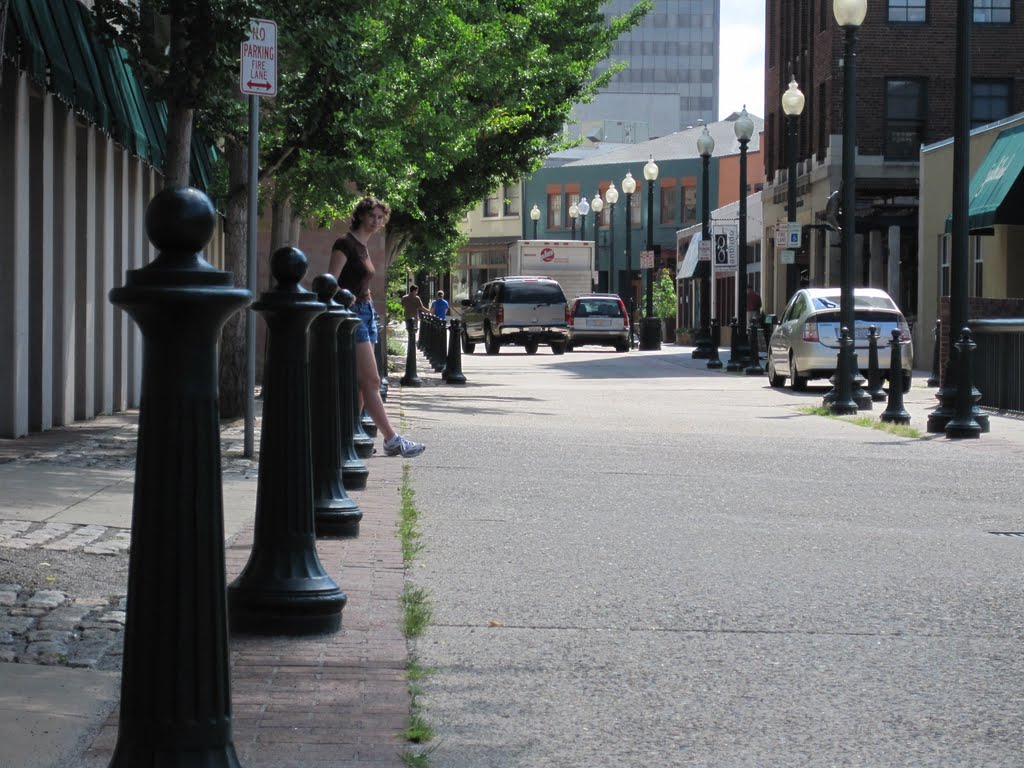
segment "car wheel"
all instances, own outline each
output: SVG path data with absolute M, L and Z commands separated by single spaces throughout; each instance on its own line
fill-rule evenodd
M 484 340 L 486 353 L 490 355 L 498 354 L 500 349 L 500 344 L 494 337 L 490 325 L 485 326 L 485 336 Z
M 779 388 L 783 387 L 787 377 L 779 375 L 775 370 L 775 367 L 772 361 L 769 359 L 766 369 L 770 387 L 775 388 Z
M 527 342 L 524 346 L 526 353 L 530 355 L 536 354 L 539 348 L 539 342 Z
M 790 378 L 790 386 L 793 391 L 798 392 L 802 392 L 806 390 L 808 382 L 807 377 L 801 376 L 797 367 L 795 360 L 791 353 L 790 358 L 790 369 L 791 373 Z
M 566 342 L 552 342 L 550 345 L 551 350 L 554 355 L 560 355 L 564 354 L 566 350 L 567 344 Z
M 626 353 L 630 351 L 630 346 L 628 342 L 624 343 L 616 344 L 615 347 L 616 351 L 622 353 Z
M 573 351 L 574 347 L 572 343 L 567 343 L 566 346 L 566 351 L 569 352 Z
M 462 341 L 461 339 L 463 353 L 468 354 L 472 354 L 475 350 L 476 344 L 469 341 L 468 335 L 464 329 L 462 336 Z

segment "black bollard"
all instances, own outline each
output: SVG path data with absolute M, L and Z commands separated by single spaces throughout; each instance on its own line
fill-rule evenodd
M 342 319 L 352 315 L 333 299 L 338 289 L 336 280 L 332 274 L 323 274 L 314 279 L 312 288 L 327 310 L 313 320 L 310 332 L 310 384 L 311 406 L 313 486 L 315 533 L 320 536 L 358 536 L 362 513 L 357 503 L 346 493 L 342 471 L 341 436 L 342 404 L 338 350 L 338 332 Z
M 711 344 L 709 352 L 709 358 L 706 367 L 709 369 L 719 369 L 723 367 L 722 363 L 719 356 L 720 334 L 720 325 L 716 317 L 710 320 L 710 334 Z
M 937 318 L 933 330 L 933 338 L 934 340 L 932 362 L 930 375 L 926 382 L 926 386 L 931 387 L 935 387 L 939 386 L 939 373 L 940 351 L 941 329 L 941 320 Z
M 354 313 L 346 311 L 341 323 L 337 340 L 339 370 L 341 410 L 339 424 L 341 444 L 340 450 L 343 484 L 347 490 L 361 490 L 366 488 L 369 471 L 355 447 L 354 438 L 355 431 L 353 418 L 359 403 L 355 357 L 355 331 L 362 322 Z M 342 288 L 336 295 L 336 299 L 347 310 L 354 302 L 354 294 Z
M 887 423 L 910 424 L 911 417 L 904 407 L 903 396 L 902 352 L 901 334 L 899 329 L 895 329 L 891 332 L 890 349 L 889 384 L 887 407 L 880 415 L 880 420 Z
M 145 228 L 159 255 L 149 266 L 127 271 L 124 285 L 110 291 L 109 300 L 136 321 L 144 341 L 143 366 L 129 561 L 128 592 L 117 741 L 110 764 L 112 768 L 217 766 L 231 768 L 240 766 L 233 746 L 225 583 L 217 347 L 224 321 L 251 301 L 251 292 L 234 287 L 234 274 L 214 269 L 199 253 L 213 235 L 217 215 L 207 196 L 193 188 L 173 188 L 160 191 L 147 206 Z
M 458 385 L 467 383 L 461 368 L 461 322 L 457 319 L 451 319 L 450 324 L 446 366 L 442 374 L 442 379 L 448 384 Z
M 386 402 L 389 386 L 387 372 L 386 325 L 378 321 L 377 326 L 378 333 L 377 340 L 375 344 L 375 356 L 378 372 L 381 384 L 379 389 L 382 401 Z
M 268 330 L 268 337 L 253 550 L 245 567 L 228 589 L 230 622 L 232 633 L 304 635 L 338 631 L 347 597 L 322 567 L 316 548 L 312 486 L 309 392 L 308 331 L 312 322 L 326 307 L 299 284 L 307 268 L 306 256 L 296 248 L 281 248 L 273 254 L 270 266 L 277 288 L 263 294 L 253 308 L 263 316 Z
M 416 367 L 417 363 L 416 355 L 417 335 L 416 327 L 414 322 L 408 322 L 407 325 L 408 338 L 406 360 L 406 369 L 400 381 L 401 386 L 417 387 L 421 386 L 421 382 L 417 375 Z
M 748 364 L 745 370 L 745 375 L 764 375 L 765 372 L 760 363 L 759 339 L 758 341 L 759 330 L 757 320 L 752 320 L 749 327 L 748 338 Z
M 739 347 L 740 335 L 738 331 L 739 327 L 739 321 L 735 316 L 730 319 L 731 338 L 730 353 L 729 361 L 726 366 L 726 370 L 730 372 L 735 372 L 742 371 L 744 368 L 740 353 Z
M 374 452 L 374 442 L 364 429 L 362 423 L 362 408 L 358 385 L 358 362 L 356 350 L 355 332 L 358 327 L 358 317 L 356 323 L 351 324 L 352 341 L 351 352 L 349 358 L 351 367 L 354 390 L 351 419 L 349 423 L 352 431 L 352 442 L 357 456 L 361 459 L 370 458 Z M 337 298 L 346 309 L 350 309 L 355 303 L 355 297 L 350 291 L 343 289 L 338 292 Z
M 960 336 L 955 345 L 958 352 L 958 377 L 954 417 L 947 424 L 945 430 L 946 437 L 952 439 L 979 438 L 983 428 L 975 416 L 974 391 L 971 379 L 973 353 L 977 346 L 968 327 L 961 328 Z
M 882 386 L 882 379 L 879 368 L 878 349 L 877 344 L 879 336 L 879 329 L 871 324 L 868 329 L 869 335 L 868 375 L 866 392 L 872 401 L 879 402 L 886 400 L 886 393 Z M 902 387 L 902 369 L 901 367 L 899 380 L 890 380 L 890 387 L 895 386 Z

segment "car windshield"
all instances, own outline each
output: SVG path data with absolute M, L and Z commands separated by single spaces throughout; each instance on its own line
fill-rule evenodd
M 564 295 L 560 286 L 556 283 L 534 282 L 510 282 L 505 284 L 505 301 L 515 303 L 533 303 L 537 304 L 548 303 L 560 303 L 565 301 Z

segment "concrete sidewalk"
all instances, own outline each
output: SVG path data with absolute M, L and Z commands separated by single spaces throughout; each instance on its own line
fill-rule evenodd
M 127 533 L 130 526 L 137 414 L 131 412 L 0 444 L 0 693 L 0 765 L 21 768 L 108 765 L 117 736 L 124 597 L 127 583 Z M 359 765 L 381 768 L 398 767 L 411 703 L 404 674 L 408 651 L 402 630 L 399 598 L 404 584 L 404 568 L 397 533 L 403 460 L 384 457 L 379 445 L 377 454 L 367 461 L 370 472 L 367 490 L 352 493 L 364 514 L 358 539 L 319 539 L 317 552 L 326 570 L 348 596 L 340 633 L 310 638 L 232 637 L 231 654 L 234 743 L 243 766 L 322 768 Z M 238 421 L 222 429 L 227 578 L 229 583 L 247 563 L 252 541 L 256 491 L 257 462 L 242 458 L 243 425 Z M 392 386 L 387 404 L 392 420 L 399 422 L 401 390 Z

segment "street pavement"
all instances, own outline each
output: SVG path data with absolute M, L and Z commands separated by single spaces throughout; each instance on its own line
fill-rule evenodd
M 319 558 L 349 597 L 341 632 L 325 638 L 233 638 L 231 653 L 235 743 L 243 766 L 398 766 L 410 703 L 403 670 L 410 650 L 432 669 L 420 701 L 438 734 L 430 760 L 435 768 L 618 766 L 1024 766 L 1014 735 L 1024 707 L 1015 683 L 1020 674 L 1022 537 L 991 534 L 1022 532 L 1017 475 L 1024 446 L 1024 421 L 994 414 L 991 433 L 976 441 L 904 438 L 800 411 L 820 402 L 824 387 L 800 394 L 768 388 L 766 379 L 709 370 L 686 349 L 667 345 L 659 352 L 616 353 L 590 348 L 562 356 L 505 349 L 498 356 L 464 355 L 465 386 L 444 386 L 421 359 L 421 389 L 392 388 L 388 408 L 429 451 L 412 461 L 372 457 L 368 490 L 352 493 L 365 512 L 359 539 L 319 542 Z M 107 766 L 115 738 L 137 416 L 125 413 L 0 445 L 0 767 Z M 435 623 L 410 649 L 401 633 L 399 599 L 405 577 L 396 533 L 403 465 L 408 465 L 427 544 L 407 576 L 431 594 Z M 244 566 L 251 546 L 257 466 L 241 456 L 242 426 L 235 422 L 222 431 L 228 579 Z M 922 374 L 904 400 L 920 431 L 936 401 Z
M 766 379 L 709 370 L 685 349 L 623 354 L 590 348 L 561 357 L 503 349 L 498 356 L 463 356 L 464 390 L 426 390 L 409 401 L 406 412 L 433 449 L 411 471 L 429 546 L 410 573 L 434 597 L 434 624 L 413 649 L 436 672 L 424 685 L 424 701 L 439 738 L 433 765 L 445 768 L 591 768 L 609 766 L 1022 766 L 1024 757 L 1016 734 L 1024 709 L 1020 692 L 1022 623 L 1021 570 L 1024 538 L 990 533 L 1023 531 L 1019 480 L 1024 434 L 1019 420 L 993 415 L 991 433 L 975 441 L 901 437 L 799 410 L 820 403 L 827 386 L 799 394 L 768 388 Z M 936 400 L 923 372 L 906 399 L 913 425 L 922 431 Z

